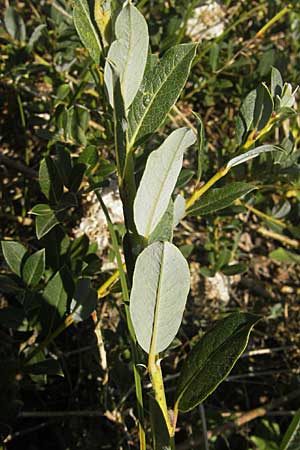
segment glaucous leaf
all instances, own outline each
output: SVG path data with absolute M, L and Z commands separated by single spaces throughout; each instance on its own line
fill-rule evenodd
M 233 167 L 246 162 L 258 156 L 263 153 L 271 152 L 276 151 L 281 151 L 283 150 L 279 147 L 275 146 L 266 144 L 253 149 L 246 152 L 238 156 L 233 158 L 227 163 L 226 167 L 229 169 Z
M 34 286 L 38 284 L 44 272 L 45 268 L 45 249 L 41 249 L 41 250 L 29 256 L 25 261 L 24 266 L 22 272 L 22 277 L 25 283 L 29 286 Z
M 96 27 L 95 27 L 91 16 L 89 4 L 88 0 L 74 0 L 73 18 L 75 27 L 80 38 L 84 46 L 86 47 L 95 63 L 98 64 L 100 63 L 100 58 L 102 50 L 99 36 Z
M 179 174 L 182 166 L 183 156 L 184 150 L 196 142 L 196 137 L 193 131 L 187 128 L 180 128 L 171 133 L 171 134 L 158 149 L 152 152 L 148 158 L 145 169 L 136 196 L 134 204 L 134 218 L 138 233 L 147 238 L 154 230 L 161 219 L 167 208 Z
M 128 124 L 129 148 L 141 142 L 155 131 L 161 125 L 170 109 L 174 105 L 180 94 L 186 82 L 196 51 L 197 45 L 193 44 L 181 44 L 173 47 L 166 52 L 160 61 L 151 68 L 145 72 L 144 78 L 140 88 L 131 106 L 128 117 Z
M 272 66 L 271 73 L 271 93 L 274 99 L 277 95 L 280 96 L 281 96 L 281 94 L 283 86 L 283 82 L 282 77 L 280 72 L 277 68 L 273 67 Z
M 14 241 L 1 241 L 2 252 L 6 262 L 10 268 L 14 273 L 20 277 L 21 277 L 22 261 L 27 251 L 25 247 L 19 243 Z
M 256 187 L 248 183 L 240 182 L 234 182 L 224 187 L 220 188 L 211 189 L 200 198 L 187 212 L 188 214 L 197 215 L 204 215 L 211 214 L 228 207 L 236 200 L 241 197 L 256 189 Z
M 137 339 L 139 344 L 147 353 L 151 352 L 156 354 L 166 349 L 175 337 L 180 326 L 185 305 L 190 286 L 190 278 L 188 265 L 185 259 L 179 250 L 172 244 L 168 242 L 155 242 L 149 246 L 138 256 L 135 267 L 133 278 L 133 284 L 130 299 L 130 313 Z
M 219 321 L 213 328 L 204 335 L 191 351 L 184 363 L 178 382 L 176 393 L 176 403 L 181 411 L 189 411 L 205 400 L 227 376 L 246 347 L 248 342 L 250 332 L 255 324 L 259 319 L 259 317 L 251 314 L 238 312 L 230 315 L 224 319 Z
M 280 446 L 280 450 L 298 450 L 300 447 L 300 411 L 298 411 L 294 416 L 292 421 L 285 434 L 282 442 Z
M 179 194 L 178 194 L 175 199 L 174 204 L 174 220 L 173 225 L 176 226 L 178 225 L 181 220 L 185 215 L 186 203 L 184 197 Z
M 149 38 L 147 24 L 142 14 L 131 4 L 127 3 L 122 9 L 117 18 L 115 24 L 115 33 L 116 39 L 110 46 L 108 53 L 104 71 L 104 78 L 111 106 L 114 107 L 114 90 L 115 80 L 114 69 L 120 81 L 122 97 L 124 101 L 125 111 L 129 108 L 135 97 L 142 81 L 148 56 Z

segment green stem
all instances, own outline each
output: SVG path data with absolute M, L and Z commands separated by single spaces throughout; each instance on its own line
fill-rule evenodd
M 206 193 L 209 188 L 213 186 L 216 182 L 222 178 L 229 172 L 230 168 L 224 167 L 223 167 L 209 180 L 203 185 L 200 189 L 196 190 L 189 200 L 187 201 L 186 206 L 186 210 L 187 210 L 192 207 L 195 202 L 205 193 Z
M 150 375 L 152 385 L 156 401 L 160 407 L 165 420 L 166 425 L 168 429 L 170 436 L 173 436 L 174 431 L 170 421 L 165 394 L 163 379 L 158 355 L 154 355 L 150 352 L 149 356 L 148 367 Z
M 146 442 L 144 420 L 144 414 L 143 401 L 141 377 L 138 371 L 137 366 L 139 360 L 135 332 L 132 323 L 129 310 L 129 294 L 126 276 L 123 265 L 116 233 L 105 204 L 102 199 L 100 192 L 95 189 L 95 193 L 100 203 L 104 213 L 112 241 L 113 248 L 115 252 L 117 262 L 121 285 L 125 309 L 126 318 L 130 339 L 130 343 L 133 363 L 133 367 L 135 386 L 137 401 L 137 408 L 139 424 L 140 450 L 146 450 Z M 90 180 L 91 186 L 92 184 L 92 180 Z

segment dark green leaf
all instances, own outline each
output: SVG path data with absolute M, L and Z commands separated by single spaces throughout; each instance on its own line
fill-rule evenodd
M 78 191 L 82 182 L 85 170 L 85 165 L 80 163 L 77 163 L 73 168 L 70 177 L 70 182 L 69 187 L 70 191 L 74 192 L 75 193 Z
M 25 283 L 29 286 L 34 286 L 38 284 L 44 272 L 45 268 L 45 249 L 41 249 L 41 250 L 28 257 L 25 261 L 22 272 L 22 277 Z
M 246 272 L 248 268 L 247 264 L 239 263 L 237 264 L 233 264 L 225 266 L 222 267 L 222 272 L 227 276 L 232 276 L 238 274 L 240 274 Z
M 212 189 L 202 196 L 187 212 L 193 215 L 204 215 L 211 214 L 228 207 L 236 200 L 241 197 L 253 191 L 256 187 L 250 184 L 242 182 L 234 182 L 224 187 Z
M 6 262 L 12 271 L 20 277 L 21 277 L 22 262 L 23 258 L 27 251 L 25 247 L 19 243 L 14 241 L 1 241 L 2 252 Z
M 172 200 L 171 199 L 168 207 L 160 221 L 157 225 L 153 232 L 151 234 L 149 238 L 149 244 L 150 244 L 156 241 L 169 241 L 171 242 L 173 237 L 174 215 L 174 204 Z
M 195 174 L 194 170 L 182 168 L 178 177 L 175 188 L 181 189 L 188 184 L 188 182 L 192 179 Z
M 13 7 L 9 6 L 8 6 L 5 11 L 4 20 L 5 25 L 8 32 L 13 38 L 14 39 L 20 41 L 25 41 L 26 39 L 26 29 L 25 24 L 21 16 L 17 13 Z
M 59 171 L 60 177 L 66 187 L 69 187 L 70 177 L 72 169 L 72 164 L 71 157 L 69 151 L 60 145 L 57 145 L 56 150 L 56 158 L 55 163 L 58 173 Z
M 96 147 L 92 145 L 88 145 L 80 154 L 78 159 L 78 163 L 87 165 L 86 166 L 86 167 L 91 169 L 95 167 L 99 159 L 99 156 L 98 151 Z
M 174 104 L 179 96 L 186 82 L 190 69 L 192 61 L 195 55 L 197 46 L 194 44 L 180 44 L 169 49 L 158 64 L 148 71 L 146 70 L 142 84 L 130 108 L 128 117 L 129 127 L 129 146 L 132 147 L 144 140 L 156 130 L 161 125 L 170 109 Z
M 67 268 L 63 267 L 60 271 L 55 274 L 48 283 L 44 291 L 43 295 L 44 299 L 47 304 L 47 308 L 42 308 L 42 312 L 44 313 L 44 319 L 48 325 L 48 329 L 51 329 L 54 324 L 59 322 L 63 317 L 66 313 L 68 309 L 69 300 L 73 294 L 74 288 L 72 278 Z
M 41 215 L 37 215 L 36 220 L 36 234 L 38 239 L 40 239 L 44 236 L 54 227 L 58 224 L 59 224 L 59 221 L 54 211 L 50 209 L 50 212 L 46 214 Z
M 178 383 L 176 393 L 176 403 L 181 411 L 188 411 L 192 409 L 207 398 L 227 376 L 246 347 L 248 342 L 250 331 L 259 319 L 259 317 L 251 314 L 243 313 L 234 313 L 220 321 L 209 331 L 205 334 L 192 350 L 188 356 L 183 366 Z
M 100 64 L 100 58 L 102 50 L 101 45 L 100 39 L 96 28 L 93 22 L 91 14 L 88 0 L 74 0 L 73 18 L 75 27 L 80 38 L 82 42 L 89 52 L 96 64 Z
M 40 164 L 39 175 L 39 181 L 41 190 L 50 202 L 57 203 L 63 193 L 63 184 L 59 173 L 54 162 L 50 157 L 47 157 L 42 160 Z
M 154 397 L 150 396 L 149 398 L 150 406 L 150 411 L 151 427 L 153 442 L 153 450 L 172 450 L 172 447 L 170 441 L 171 440 L 167 425 L 164 416 L 160 407 Z
M 88 319 L 93 311 L 95 310 L 97 301 L 97 291 L 91 287 L 91 280 L 88 278 L 82 278 L 78 280 L 75 290 L 74 297 L 71 303 L 71 312 L 76 322 L 79 322 Z

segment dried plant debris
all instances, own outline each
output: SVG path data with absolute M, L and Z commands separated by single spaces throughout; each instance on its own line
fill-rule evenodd
M 225 26 L 225 10 L 223 5 L 216 1 L 210 1 L 203 5 L 195 8 L 193 16 L 188 20 L 187 25 L 187 34 L 193 41 L 209 40 L 217 37 L 223 33 Z

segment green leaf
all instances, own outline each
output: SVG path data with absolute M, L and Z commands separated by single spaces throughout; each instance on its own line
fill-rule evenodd
M 152 68 L 146 71 L 144 77 L 141 87 L 136 96 L 129 111 L 128 120 L 129 128 L 128 132 L 129 138 L 129 147 L 136 145 L 144 140 L 156 130 L 163 122 L 170 109 L 175 103 L 179 96 L 186 82 L 196 51 L 197 44 L 180 44 L 169 49 L 158 63 Z
M 205 400 L 227 376 L 246 347 L 248 342 L 250 332 L 255 324 L 259 320 L 258 316 L 246 313 L 233 313 L 224 319 L 219 321 L 212 329 L 205 334 L 192 350 L 184 363 L 178 382 L 176 393 L 176 404 L 178 404 L 180 411 L 189 411 Z
M 292 421 L 285 434 L 282 442 L 280 446 L 280 450 L 299 450 L 300 446 L 300 411 L 298 411 L 294 416 Z
M 263 83 L 256 89 L 257 95 L 254 111 L 253 124 L 252 126 L 258 131 L 262 130 L 267 124 L 272 114 L 274 106 L 272 97 L 266 85 Z
M 46 197 L 50 202 L 57 203 L 63 193 L 63 184 L 60 175 L 54 162 L 50 157 L 47 157 L 42 160 L 40 164 L 39 175 L 39 181 L 41 190 Z
M 67 268 L 63 267 L 54 275 L 48 283 L 44 291 L 43 296 L 48 306 L 47 311 L 47 315 L 46 319 L 51 328 L 54 322 L 58 320 L 63 318 L 66 313 L 68 309 L 68 301 L 73 293 L 74 288 L 72 278 Z
M 69 187 L 69 182 L 72 169 L 72 163 L 71 159 L 70 152 L 60 145 L 57 145 L 56 150 L 56 157 L 55 164 L 58 171 L 63 182 L 66 187 Z
M 185 305 L 190 286 L 190 280 L 188 264 L 179 250 L 172 244 L 168 242 L 155 242 L 148 247 L 138 256 L 135 267 L 133 278 L 133 284 L 130 299 L 130 312 L 134 328 L 139 345 L 148 353 L 151 352 L 156 354 L 166 349 L 175 337 L 180 326 Z
M 40 39 L 43 33 L 43 30 L 46 29 L 46 24 L 40 24 L 35 28 L 30 37 L 29 41 L 27 45 L 27 48 L 31 51 L 34 46 Z
M 59 221 L 55 213 L 52 209 L 49 208 L 49 212 L 46 214 L 41 215 L 37 215 L 36 220 L 36 234 L 38 239 L 40 239 L 44 236 L 54 227 L 58 224 L 59 224 Z
M 79 189 L 81 185 L 86 167 L 85 164 L 79 163 L 77 163 L 72 169 L 71 175 L 70 176 L 70 180 L 69 189 L 74 193 L 76 193 Z
M 82 152 L 80 154 L 78 159 L 78 163 L 85 164 L 87 168 L 91 169 L 96 166 L 97 163 L 99 159 L 99 155 L 98 152 L 97 147 L 92 145 L 88 145 L 88 146 L 84 148 Z
M 22 272 L 22 277 L 25 283 L 29 286 L 34 286 L 38 284 L 44 272 L 45 268 L 45 249 L 41 249 L 41 250 L 28 257 L 25 261 L 24 266 Z
M 248 151 L 238 156 L 233 158 L 227 163 L 226 167 L 229 169 L 233 167 L 246 162 L 264 153 L 276 151 L 281 151 L 283 150 L 279 147 L 272 145 L 263 145 Z
M 14 39 L 20 41 L 25 41 L 26 39 L 26 29 L 25 24 L 21 16 L 17 13 L 13 7 L 9 6 L 8 6 L 5 11 L 4 20 L 5 26 L 8 32 L 12 37 Z
M 12 271 L 20 277 L 21 277 L 21 273 L 22 265 L 23 258 L 27 251 L 25 247 L 19 243 L 14 241 L 1 241 L 2 252 L 6 262 Z
M 154 397 L 150 396 L 149 400 L 150 404 L 150 413 L 151 427 L 153 442 L 153 450 L 172 450 L 171 440 L 167 425 L 164 416 L 160 407 L 158 403 Z
M 116 20 L 115 29 L 116 40 L 110 46 L 104 71 L 104 78 L 111 106 L 114 107 L 114 69 L 120 81 L 121 91 L 124 102 L 125 110 L 129 108 L 135 97 L 142 81 L 147 60 L 149 42 L 149 38 L 147 24 L 143 16 L 136 7 L 128 3 L 122 9 Z
M 102 40 L 104 44 L 105 48 L 106 48 L 111 39 L 111 26 L 110 28 L 111 21 L 111 17 L 113 12 L 112 9 L 112 0 L 94 0 L 94 14 L 96 23 L 101 34 Z
M 159 222 L 154 230 L 150 235 L 148 243 L 150 244 L 156 241 L 172 241 L 173 237 L 174 215 L 174 204 L 172 200 L 170 200 L 169 205 L 167 209 Z
M 189 128 L 181 128 L 174 131 L 163 143 L 159 148 L 151 153 L 147 161 L 145 170 L 137 192 L 134 204 L 134 218 L 138 233 L 147 238 L 154 230 L 161 219 L 167 208 L 181 168 L 185 149 L 194 143 L 196 139 L 195 134 Z
M 93 311 L 95 310 L 97 302 L 97 291 L 91 287 L 91 280 L 88 278 L 82 278 L 78 280 L 75 291 L 74 296 L 71 303 L 71 312 L 76 322 L 79 322 L 88 319 Z
M 197 215 L 204 215 L 211 214 L 228 207 L 236 200 L 241 197 L 256 189 L 256 187 L 250 184 L 242 182 L 234 182 L 224 187 L 212 189 L 206 193 L 188 210 L 188 214 Z
M 92 19 L 88 0 L 74 0 L 73 18 L 75 27 L 80 38 L 84 46 L 86 47 L 95 63 L 98 64 L 100 63 L 100 58 L 102 50 L 99 36 Z
M 247 96 L 241 106 L 236 122 L 236 138 L 239 145 L 241 145 L 246 140 L 248 132 L 250 131 L 253 120 L 255 108 L 255 104 L 257 96 L 257 90 L 252 90 Z
M 281 262 L 293 264 L 300 264 L 300 255 L 296 253 L 287 250 L 283 248 L 279 248 L 277 249 L 272 251 L 269 255 L 271 259 Z

